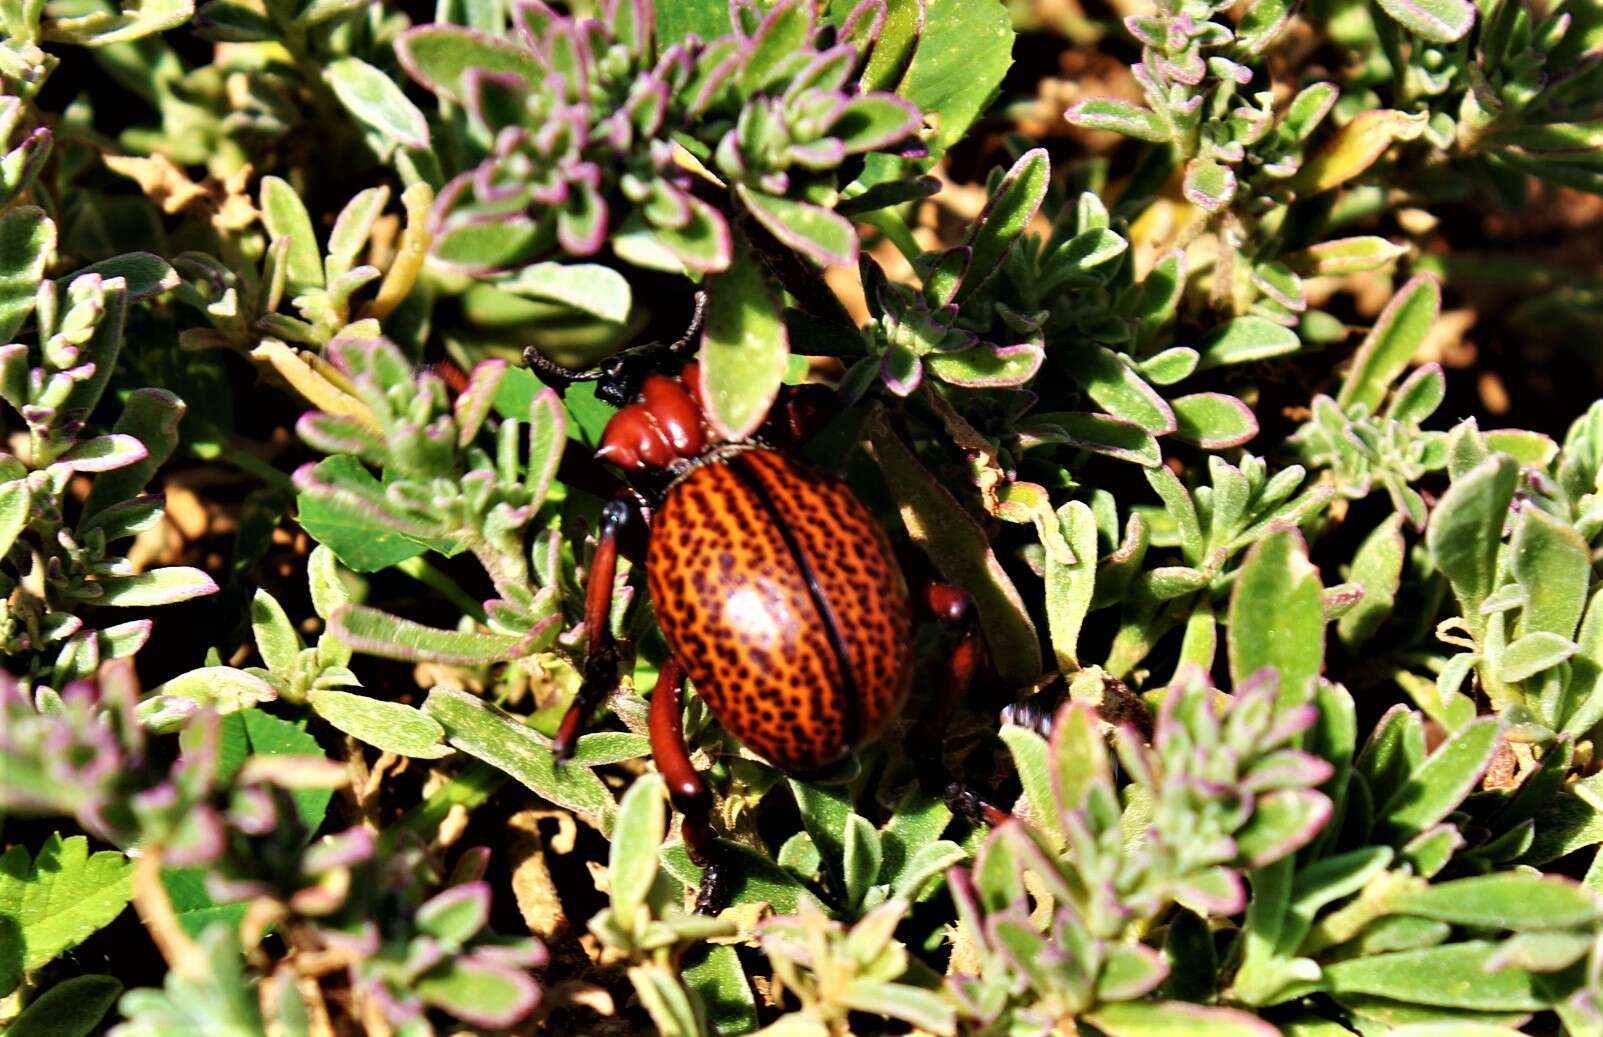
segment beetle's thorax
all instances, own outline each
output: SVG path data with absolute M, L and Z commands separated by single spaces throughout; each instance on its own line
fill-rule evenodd
M 700 398 L 701 388 L 699 365 L 693 362 L 684 367 L 677 376 L 654 374 L 646 378 L 637 399 L 620 409 L 606 425 L 596 458 L 636 471 L 677 471 L 724 442 L 707 420 Z

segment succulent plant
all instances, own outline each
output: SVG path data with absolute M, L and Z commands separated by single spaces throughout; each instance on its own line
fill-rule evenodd
M 858 81 L 886 16 L 883 2 L 866 0 L 843 23 L 823 25 L 814 0 L 787 0 L 766 12 L 737 3 L 735 31 L 708 41 L 690 35 L 676 42 L 657 39 L 655 10 L 649 0 L 618 0 L 603 5 L 599 20 L 561 15 L 537 0 L 513 4 L 514 39 L 502 40 L 443 23 L 420 27 L 402 36 L 398 51 L 409 74 L 437 96 L 462 105 L 468 114 L 470 148 L 483 157 L 448 183 L 435 208 L 436 257 L 478 273 L 520 267 L 554 251 L 581 258 L 595 254 L 613 233 L 630 242 L 630 258 L 653 266 L 651 243 L 674 265 L 695 272 L 724 271 L 732 261 L 732 204 L 785 244 L 822 263 L 854 262 L 857 244 L 849 222 L 833 211 L 842 186 L 837 171 L 850 158 L 916 146 L 918 109 L 893 94 L 858 89 Z M 701 196 L 722 188 L 724 201 Z
M 152 477 L 175 448 L 183 403 L 164 389 L 143 389 L 129 395 L 110 431 L 98 435 L 91 421 L 111 378 L 122 344 L 124 317 L 130 294 L 155 292 L 170 285 L 171 269 L 153 255 L 126 255 L 59 283 L 43 276 L 54 249 L 55 225 L 38 209 L 22 205 L 0 216 L 0 235 L 15 243 L 18 284 L 0 314 L 0 338 L 10 338 L 32 317 L 37 346 L 16 342 L 0 347 L 0 397 L 22 421 L 27 435 L 11 445 L 19 452 L 0 454 L 0 588 L 8 598 L 0 608 L 0 643 L 30 683 L 56 687 L 94 674 L 102 660 L 132 656 L 149 636 L 149 621 L 139 619 L 94 630 L 74 613 L 82 603 L 136 608 L 173 603 L 215 592 L 217 586 L 203 570 L 181 566 L 139 572 L 111 546 L 161 521 L 162 498 L 145 492 Z M 83 508 L 68 507 L 70 482 L 82 472 L 94 479 Z

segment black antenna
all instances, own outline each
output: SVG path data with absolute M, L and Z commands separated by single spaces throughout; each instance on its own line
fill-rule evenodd
M 571 369 L 558 364 L 544 355 L 534 346 L 525 347 L 522 356 L 524 365 L 551 382 L 560 390 L 575 382 L 601 381 L 596 395 L 605 402 L 621 406 L 633 399 L 646 375 L 667 367 L 693 349 L 704 327 L 708 301 L 705 291 L 697 290 L 693 297 L 693 310 L 689 324 L 681 337 L 669 345 L 654 341 L 625 349 L 587 368 Z

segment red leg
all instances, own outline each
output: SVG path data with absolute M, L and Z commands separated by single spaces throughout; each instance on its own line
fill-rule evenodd
M 713 804 L 710 791 L 692 764 L 682 727 L 682 713 L 685 670 L 675 657 L 671 656 L 661 667 L 657 684 L 652 696 L 650 718 L 650 740 L 654 760 L 667 785 L 672 805 L 681 815 L 682 837 L 691 860 L 704 870 L 696 906 L 698 912 L 711 915 L 721 908 L 724 898 L 727 870 L 719 856 L 709 820 Z
M 974 822 L 995 826 L 1008 818 L 1008 813 L 988 802 L 970 787 L 953 780 L 944 763 L 943 744 L 952 716 L 966 696 L 985 659 L 985 647 L 974 603 L 967 593 L 952 585 L 932 581 L 924 589 L 919 602 L 940 626 L 950 646 L 945 664 L 929 707 L 908 736 L 908 750 L 918 766 L 920 783 L 928 794 L 942 796 L 954 812 Z
M 609 622 L 621 531 L 630 518 L 630 506 L 622 499 L 613 499 L 603 506 L 596 550 L 587 577 L 584 615 L 586 639 L 581 685 L 563 718 L 553 741 L 553 750 L 558 763 L 571 757 L 584 725 L 618 683 L 619 655 Z

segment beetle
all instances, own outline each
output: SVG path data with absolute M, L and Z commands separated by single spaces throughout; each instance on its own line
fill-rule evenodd
M 594 457 L 625 472 L 630 488 L 604 504 L 585 593 L 586 646 L 581 686 L 553 738 L 558 761 L 570 757 L 584 722 L 618 683 L 619 652 L 607 624 L 621 541 L 636 516 L 650 514 L 644 559 L 648 589 L 669 650 L 650 704 L 650 748 L 680 814 L 686 850 L 704 872 L 697 909 L 711 911 L 722 901 L 729 870 L 717 852 L 710 825 L 711 794 L 691 762 L 681 726 L 683 687 L 687 677 L 720 723 L 740 742 L 788 775 L 817 777 L 884 734 L 901 713 L 914 680 L 914 606 L 938 620 L 953 645 L 929 714 L 911 733 L 909 747 L 914 760 L 939 761 L 941 729 L 980 667 L 985 649 L 967 594 L 935 582 L 912 594 L 890 542 L 868 509 L 843 482 L 798 461 L 784 446 L 803 432 L 808 408 L 796 392 L 781 400 L 754 438 L 731 441 L 717 435 L 702 409 L 699 365 L 686 357 L 701 328 L 706 299 L 698 292 L 690 329 L 673 345 L 634 347 L 583 373 L 560 367 L 530 346 L 524 363 L 557 383 L 596 379 L 598 397 L 621 407 L 607 423 Z M 945 780 L 938 763 L 921 779 L 969 817 L 995 822 L 1003 815 L 961 785 Z

